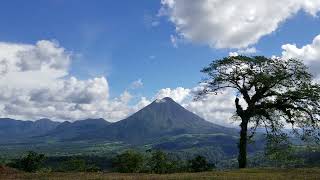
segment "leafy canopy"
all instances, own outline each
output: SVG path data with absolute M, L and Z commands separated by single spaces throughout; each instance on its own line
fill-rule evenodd
M 286 60 L 278 58 L 268 58 L 261 56 L 249 57 L 243 56 L 229 57 L 214 61 L 207 67 L 201 71 L 209 76 L 203 80 L 203 89 L 199 92 L 198 97 L 210 94 L 215 94 L 228 88 L 234 89 L 237 94 L 235 101 L 238 116 L 242 118 L 249 119 L 249 123 L 254 124 L 252 131 L 259 126 L 264 126 L 268 130 L 274 133 L 278 131 L 286 123 L 291 123 L 294 130 L 298 127 L 302 129 L 305 135 L 320 135 L 314 130 L 319 128 L 320 98 L 320 86 L 312 81 L 312 76 L 305 65 L 301 61 L 293 59 Z M 238 102 L 240 97 L 245 103 Z
M 113 160 L 112 164 L 114 168 L 117 172 L 126 173 L 136 173 L 140 172 L 143 166 L 144 160 L 144 158 L 142 154 L 138 152 L 132 150 L 128 150 L 123 153 L 116 156 Z

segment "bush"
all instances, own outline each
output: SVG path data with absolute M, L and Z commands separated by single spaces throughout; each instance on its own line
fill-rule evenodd
M 177 168 L 179 163 L 176 162 L 169 159 L 166 153 L 162 151 L 158 150 L 157 150 L 153 152 L 152 153 L 149 163 L 148 163 L 150 167 L 152 173 L 162 174 L 165 173 L 170 173 L 175 172 Z
M 95 172 L 100 171 L 100 168 L 99 168 L 94 165 L 88 165 L 85 160 L 77 158 L 73 158 L 66 160 L 62 165 L 60 171 L 67 172 Z
M 40 169 L 43 165 L 45 158 L 44 154 L 39 154 L 35 152 L 31 151 L 29 151 L 25 156 L 20 159 L 16 160 L 12 163 L 9 164 L 9 166 L 28 172 L 35 172 Z
M 198 155 L 200 156 L 197 156 L 193 159 L 189 160 L 189 165 L 190 171 L 195 172 L 201 172 L 210 170 L 210 169 L 214 168 L 214 165 L 208 163 L 208 162 L 205 157 Z
M 115 171 L 123 173 L 136 173 L 142 171 L 143 166 L 144 164 L 144 160 L 143 155 L 137 152 L 132 150 L 128 150 L 123 153 L 116 156 L 112 161 L 112 165 Z

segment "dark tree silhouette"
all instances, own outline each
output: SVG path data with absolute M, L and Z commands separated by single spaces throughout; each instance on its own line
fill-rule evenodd
M 278 58 L 268 58 L 261 56 L 250 57 L 242 56 L 228 57 L 214 61 L 207 67 L 201 71 L 209 76 L 201 82 L 203 90 L 198 92 L 197 98 L 202 98 L 210 94 L 215 94 L 228 88 L 235 90 L 235 100 L 236 114 L 241 120 L 240 128 L 239 153 L 238 160 L 239 168 L 244 168 L 247 164 L 247 142 L 254 134 L 257 127 L 264 126 L 267 132 L 275 134 L 280 132 L 283 126 L 287 123 L 292 124 L 294 132 L 302 131 L 302 137 L 307 136 L 319 137 L 318 126 L 319 128 L 320 96 L 320 86 L 312 81 L 312 75 L 308 73 L 307 68 L 301 61 L 293 59 L 286 60 Z M 248 126 L 250 130 L 248 135 Z
M 215 167 L 213 164 L 209 164 L 206 158 L 202 156 L 199 155 L 194 158 L 190 160 L 189 161 L 189 165 L 191 172 L 200 172 L 207 171 Z
M 35 172 L 41 168 L 45 159 L 45 155 L 43 154 L 39 154 L 33 151 L 29 151 L 27 154 L 20 159 L 17 160 L 11 164 L 8 165 L 10 166 L 27 172 Z

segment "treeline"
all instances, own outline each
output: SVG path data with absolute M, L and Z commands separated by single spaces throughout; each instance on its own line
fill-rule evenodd
M 158 174 L 184 172 L 197 172 L 208 171 L 214 169 L 215 165 L 209 163 L 205 157 L 199 155 L 189 160 L 180 160 L 175 156 L 171 156 L 163 151 L 159 150 L 148 150 L 145 154 L 134 150 L 127 150 L 120 154 L 119 154 L 112 158 L 94 157 L 86 157 L 78 156 L 53 158 L 51 157 L 46 157 L 45 155 L 30 151 L 25 155 L 18 159 L 13 160 L 10 162 L 6 163 L 7 166 L 28 172 L 53 172 L 51 171 L 60 172 L 95 172 L 108 170 L 108 171 L 124 173 L 156 173 Z
M 128 150 L 123 153 L 118 155 L 113 159 L 112 164 L 114 170 L 118 172 L 127 173 L 153 173 L 162 174 L 166 173 L 187 172 L 199 172 L 212 170 L 215 166 L 214 164 L 210 164 L 205 157 L 199 155 L 187 161 L 178 159 L 173 156 L 168 156 L 168 154 L 160 150 L 150 151 L 146 155 L 132 150 Z
M 212 161 L 217 164 L 212 164 L 208 156 L 204 157 L 199 155 L 188 156 L 182 152 L 171 152 L 167 153 L 160 150 L 151 150 L 143 151 L 127 150 L 118 154 L 111 154 L 100 156 L 51 156 L 47 157 L 43 154 L 41 154 L 31 151 L 17 159 L 9 160 L 0 158 L 0 165 L 8 166 L 28 172 L 94 172 L 101 171 L 127 173 L 156 173 L 161 174 L 166 173 L 189 172 L 194 172 L 209 171 L 215 168 L 224 169 L 237 168 L 237 158 L 233 157 Z M 283 136 L 277 137 L 268 137 L 266 143 L 265 149 L 250 155 L 248 167 L 270 167 L 285 168 L 308 167 L 320 167 L 320 146 L 316 145 L 308 146 L 305 144 L 299 145 L 295 145 L 290 142 L 287 137 Z M 194 153 L 203 155 L 203 151 Z
M 87 156 L 67 156 L 47 157 L 43 154 L 32 151 L 28 151 L 27 153 L 20 158 L 16 159 L 8 160 L 1 162 L 6 166 L 8 166 L 20 170 L 27 172 L 96 172 L 111 168 L 111 160 L 109 157 Z

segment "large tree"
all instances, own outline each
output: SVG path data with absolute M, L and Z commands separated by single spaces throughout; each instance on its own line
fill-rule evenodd
M 235 99 L 236 115 L 241 121 L 240 125 L 239 156 L 238 155 L 239 168 L 245 168 L 247 164 L 247 145 L 248 141 L 254 134 L 257 127 L 262 126 L 266 128 L 267 133 L 276 133 L 281 131 L 281 128 L 285 127 L 286 123 L 292 126 L 296 132 L 303 132 L 304 135 L 314 135 L 319 136 L 317 130 L 319 126 L 320 100 L 320 86 L 312 81 L 312 76 L 305 65 L 301 61 L 293 59 L 286 60 L 278 58 L 268 58 L 261 56 L 252 57 L 240 56 L 235 56 L 213 61 L 210 65 L 202 70 L 207 76 L 201 83 L 203 88 L 198 94 L 198 98 L 205 97 L 210 94 L 216 94 L 227 89 L 235 89 Z

